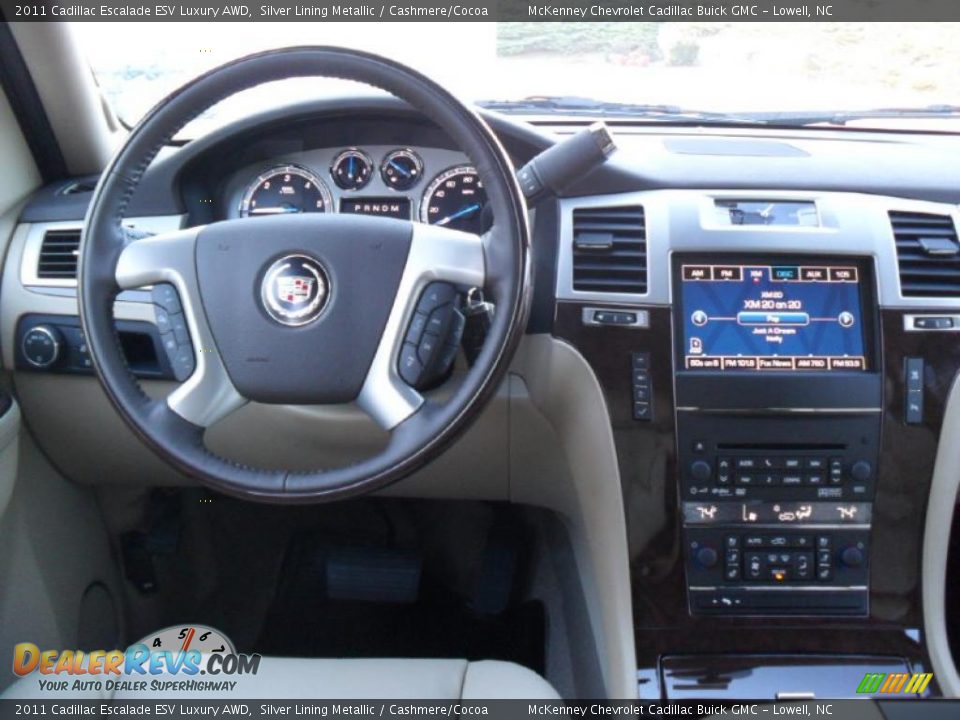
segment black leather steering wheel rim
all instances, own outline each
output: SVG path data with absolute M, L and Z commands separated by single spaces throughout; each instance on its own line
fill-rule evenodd
M 140 121 L 101 177 L 88 210 L 82 237 L 78 287 L 81 319 L 95 371 L 110 401 L 133 431 L 163 459 L 184 474 L 218 490 L 241 497 L 278 502 L 315 502 L 340 499 L 373 491 L 402 478 L 431 461 L 470 425 L 501 383 L 525 328 L 530 298 L 530 244 L 525 205 L 508 156 L 484 121 L 446 90 L 414 70 L 375 55 L 335 47 L 296 47 L 251 55 L 208 72 L 168 96 Z M 429 401 L 392 430 L 389 443 L 381 453 L 350 466 L 306 472 L 248 467 L 215 455 L 203 443 L 204 428 L 177 415 L 165 401 L 147 397 L 126 364 L 113 321 L 112 306 L 118 293 L 117 266 L 128 242 L 120 221 L 145 171 L 161 148 L 188 122 L 219 101 L 248 88 L 276 80 L 313 76 L 351 80 L 377 87 L 400 98 L 437 125 L 471 158 L 484 185 L 495 222 L 483 248 L 487 271 L 484 289 L 496 300 L 497 309 L 481 354 L 451 396 L 442 404 Z

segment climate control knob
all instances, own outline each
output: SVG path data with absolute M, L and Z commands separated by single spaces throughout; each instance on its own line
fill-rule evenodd
M 39 369 L 47 369 L 54 365 L 60 358 L 63 342 L 63 338 L 60 332 L 56 327 L 49 325 L 38 325 L 30 329 L 24 334 L 21 347 L 24 357 L 29 364 Z
M 690 469 L 692 477 L 697 481 L 702 482 L 709 481 L 712 475 L 712 469 L 710 464 L 703 460 L 697 460 L 691 464 Z
M 710 547 L 705 546 L 698 549 L 696 556 L 697 563 L 704 568 L 711 568 L 715 566 L 718 560 L 718 554 L 716 550 Z
M 848 567 L 855 568 L 859 567 L 863 564 L 864 558 L 862 550 L 855 546 L 848 546 L 841 552 L 840 559 L 842 564 Z

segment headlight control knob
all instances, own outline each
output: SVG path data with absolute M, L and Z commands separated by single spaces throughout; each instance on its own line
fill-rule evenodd
M 60 358 L 63 345 L 63 336 L 56 327 L 49 325 L 38 325 L 26 331 L 23 337 L 21 346 L 24 357 L 29 364 L 38 369 L 47 369 L 54 365 Z

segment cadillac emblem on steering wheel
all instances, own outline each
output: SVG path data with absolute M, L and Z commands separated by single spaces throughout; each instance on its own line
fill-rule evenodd
M 272 319 L 281 324 L 291 326 L 301 326 L 309 323 L 318 318 L 326 307 L 330 292 L 329 278 L 322 265 L 316 260 L 309 256 L 297 254 L 284 256 L 270 265 L 263 278 L 261 285 L 261 299 L 264 309 Z

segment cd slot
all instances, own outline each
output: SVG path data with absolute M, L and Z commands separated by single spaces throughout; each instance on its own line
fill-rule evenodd
M 846 444 L 830 443 L 721 443 L 716 444 L 718 450 L 727 451 L 785 452 L 803 452 L 828 451 L 832 450 L 841 451 L 847 448 Z

